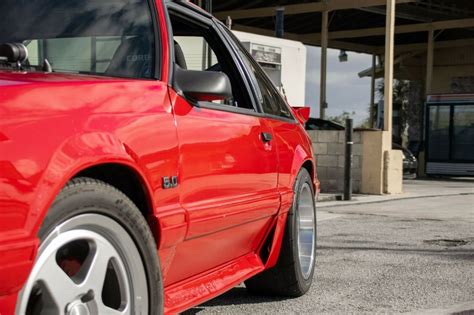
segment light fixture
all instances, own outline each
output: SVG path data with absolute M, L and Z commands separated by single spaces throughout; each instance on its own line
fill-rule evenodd
M 348 60 L 348 56 L 346 50 L 340 50 L 339 59 L 340 62 L 347 62 Z

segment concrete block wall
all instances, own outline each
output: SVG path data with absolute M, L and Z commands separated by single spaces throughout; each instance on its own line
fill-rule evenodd
M 333 131 L 319 130 L 317 131 L 308 131 L 313 143 L 313 148 L 317 164 L 318 177 L 321 183 L 321 192 L 343 192 L 344 182 L 345 141 L 345 131 Z M 363 148 L 361 132 L 355 131 L 353 138 L 353 163 L 352 176 L 353 180 L 352 185 L 354 194 L 361 192 L 362 168 L 362 156 Z

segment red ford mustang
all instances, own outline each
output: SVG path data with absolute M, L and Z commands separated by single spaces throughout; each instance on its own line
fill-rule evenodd
M 250 293 L 300 296 L 310 288 L 314 272 L 316 235 L 315 196 L 319 191 L 311 143 L 303 127 L 308 111 L 290 108 L 261 69 L 225 26 L 194 6 L 185 2 L 134 0 L 99 1 L 95 0 L 38 0 L 34 1 L 2 0 L 0 4 L 0 201 L 0 314 L 144 314 L 177 313 L 214 297 L 244 281 Z

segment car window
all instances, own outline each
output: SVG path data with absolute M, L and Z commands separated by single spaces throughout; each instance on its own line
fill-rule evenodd
M 171 13 L 170 17 L 173 30 L 173 35 L 175 56 L 175 62 L 177 66 L 189 70 L 223 72 L 228 76 L 232 87 L 232 97 L 225 100 L 212 102 L 225 106 L 230 106 L 241 109 L 255 111 L 253 104 L 241 75 L 231 55 L 218 36 L 213 28 L 209 26 L 204 26 L 196 23 L 179 15 Z
M 116 0 L 112 1 L 78 0 L 59 1 L 55 0 L 32 1 L 20 0 L 2 0 L 0 4 L 0 12 L 8 12 L 0 22 L 0 43 L 15 42 L 24 44 L 28 49 L 29 56 L 26 66 L 32 69 L 42 70 L 46 59 L 54 72 L 62 72 L 140 78 L 151 78 L 154 74 L 155 55 L 153 22 L 148 0 Z
M 264 112 L 271 115 L 289 119 L 294 119 L 290 109 L 274 85 L 257 63 L 245 49 L 240 42 L 231 31 L 224 27 L 222 27 L 229 36 L 249 72 L 251 79 L 256 87 L 257 97 Z

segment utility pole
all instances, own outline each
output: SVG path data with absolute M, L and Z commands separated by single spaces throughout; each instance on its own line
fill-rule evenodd
M 395 16 L 395 12 L 396 0 L 387 0 L 386 13 L 386 28 L 385 59 L 385 71 L 384 94 L 384 131 L 388 131 L 390 140 L 390 148 L 392 147 L 391 143 L 392 135 L 393 95 L 393 89 L 394 69 L 393 65 L 394 61 L 394 48 Z

